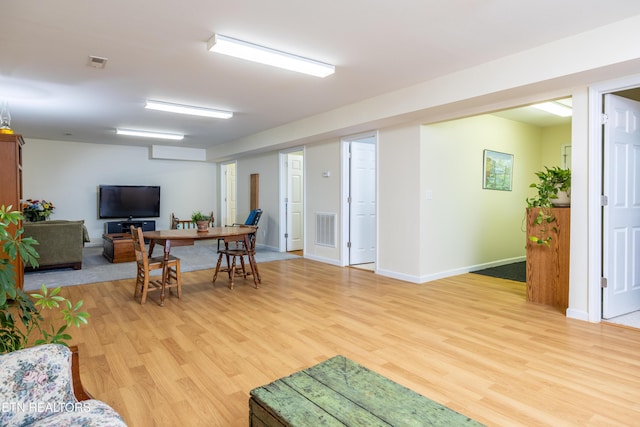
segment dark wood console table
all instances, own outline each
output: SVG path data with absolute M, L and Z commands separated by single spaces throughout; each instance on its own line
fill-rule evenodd
M 117 263 L 135 261 L 136 259 L 133 245 L 133 241 L 130 233 L 112 233 L 108 234 L 103 234 L 103 256 L 113 263 Z

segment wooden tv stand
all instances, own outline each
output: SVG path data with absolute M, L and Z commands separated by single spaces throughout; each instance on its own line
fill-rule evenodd
M 132 238 L 129 233 L 110 233 L 108 234 L 103 234 L 103 256 L 113 263 L 117 263 L 135 261 L 136 259 Z

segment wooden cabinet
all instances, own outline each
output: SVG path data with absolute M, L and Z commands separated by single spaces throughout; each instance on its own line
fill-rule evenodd
M 569 283 L 570 207 L 552 208 L 551 213 L 555 218 L 555 222 L 543 226 L 534 224 L 538 212 L 537 208 L 527 210 L 526 276 L 527 294 L 527 301 L 545 304 L 559 307 L 564 314 L 568 306 Z M 551 237 L 548 245 L 535 243 L 529 240 L 528 236 L 541 234 Z M 541 231 L 542 226 L 546 229 Z
M 108 259 L 112 263 L 117 263 L 135 261 L 136 259 L 132 237 L 130 233 L 112 233 L 103 235 L 103 256 Z
M 22 198 L 22 150 L 24 143 L 22 136 L 17 134 L 0 134 L 0 204 L 6 207 L 11 206 L 13 210 L 20 210 Z M 16 273 L 16 286 L 22 290 L 24 273 L 21 259 L 18 258 L 14 264 L 14 269 Z M 10 232 L 15 232 L 16 228 L 14 226 L 10 228 Z M 6 256 L 3 252 L 0 256 Z

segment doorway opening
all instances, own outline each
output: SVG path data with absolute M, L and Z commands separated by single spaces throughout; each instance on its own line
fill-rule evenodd
M 221 164 L 221 209 L 219 221 L 219 225 L 222 226 L 233 224 L 237 222 L 236 218 L 237 206 L 236 200 L 237 194 L 236 162 Z
M 377 254 L 377 133 L 368 133 L 348 137 L 342 139 L 343 177 L 343 207 L 342 232 L 342 265 L 357 266 L 375 271 Z
M 637 270 L 637 255 L 640 251 L 640 239 L 637 235 L 637 231 L 640 226 L 640 205 L 636 196 L 640 188 L 640 165 L 638 161 L 640 145 L 640 124 L 637 119 L 640 115 L 640 88 L 604 94 L 603 99 L 604 109 L 602 137 L 603 176 L 602 187 L 602 240 L 602 319 L 614 323 L 640 328 L 640 286 Z
M 617 136 L 607 136 L 610 127 L 604 123 L 613 120 L 613 126 L 618 127 L 621 111 L 610 105 L 611 97 L 629 100 L 632 111 L 640 100 L 640 75 L 592 86 L 590 90 L 589 133 L 589 183 L 590 195 L 588 205 L 589 220 L 588 255 L 589 260 L 588 281 L 588 320 L 592 322 L 606 321 L 627 326 L 640 327 L 638 310 L 631 307 L 623 310 L 632 312 L 620 316 L 615 297 L 620 292 L 633 291 L 638 288 L 637 272 L 634 277 L 622 275 L 623 271 L 637 271 L 637 259 L 627 256 L 615 256 L 611 250 L 623 250 L 631 253 L 637 245 L 632 234 L 623 245 L 615 249 L 612 244 L 619 236 L 628 233 L 628 227 L 613 227 L 616 215 L 614 207 L 620 205 L 623 194 L 619 192 L 619 182 L 631 183 L 632 187 L 624 190 L 625 205 L 630 208 L 631 221 L 638 221 L 640 214 L 634 212 L 632 206 L 638 201 L 629 199 L 628 194 L 637 194 L 639 182 L 636 178 L 640 172 L 635 148 L 629 152 L 616 142 Z M 637 139 L 639 135 L 637 114 L 633 126 L 626 126 L 625 132 Z M 632 167 L 621 170 L 613 164 L 616 157 L 624 159 Z M 637 113 L 625 112 L 626 117 Z M 611 191 L 618 192 L 612 196 Z
M 281 210 L 280 221 L 281 227 L 279 247 L 281 252 L 290 252 L 300 256 L 304 255 L 304 190 L 305 186 L 304 173 L 304 150 L 301 148 L 296 148 L 280 153 L 280 178 Z

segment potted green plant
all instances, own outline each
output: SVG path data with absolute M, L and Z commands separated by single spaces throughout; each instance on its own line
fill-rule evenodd
M 199 211 L 194 211 L 191 216 L 192 222 L 196 224 L 198 232 L 199 231 L 207 231 L 209 226 L 210 218 L 210 217 L 205 215 Z
M 83 304 L 82 299 L 75 304 L 60 295 L 60 287 L 50 290 L 43 285 L 40 293 L 26 294 L 16 285 L 15 261 L 19 256 L 26 265 L 38 267 L 38 255 L 34 246 L 39 243 L 31 238 L 22 236 L 24 230 L 19 226 L 23 218 L 21 211 L 11 211 L 12 207 L 1 206 L 0 211 L 0 244 L 3 253 L 0 257 L 0 355 L 34 345 L 49 343 L 64 343 L 72 338 L 66 331 L 68 326 L 86 324 L 89 314 L 80 310 Z M 41 313 L 43 309 L 58 311 L 62 319 L 44 319 Z M 62 321 L 62 326 L 56 324 Z
M 539 235 L 529 235 L 529 240 L 535 243 L 548 246 L 552 238 L 547 234 L 550 226 L 553 230 L 556 219 L 552 213 L 551 208 L 555 206 L 568 206 L 570 202 L 571 178 L 571 170 L 558 167 L 554 167 L 550 168 L 545 166 L 545 170 L 534 173 L 539 178 L 538 182 L 531 183 L 529 187 L 537 189 L 537 195 L 526 199 L 528 210 L 534 209 L 538 209 L 538 211 L 533 224 L 538 226 Z

